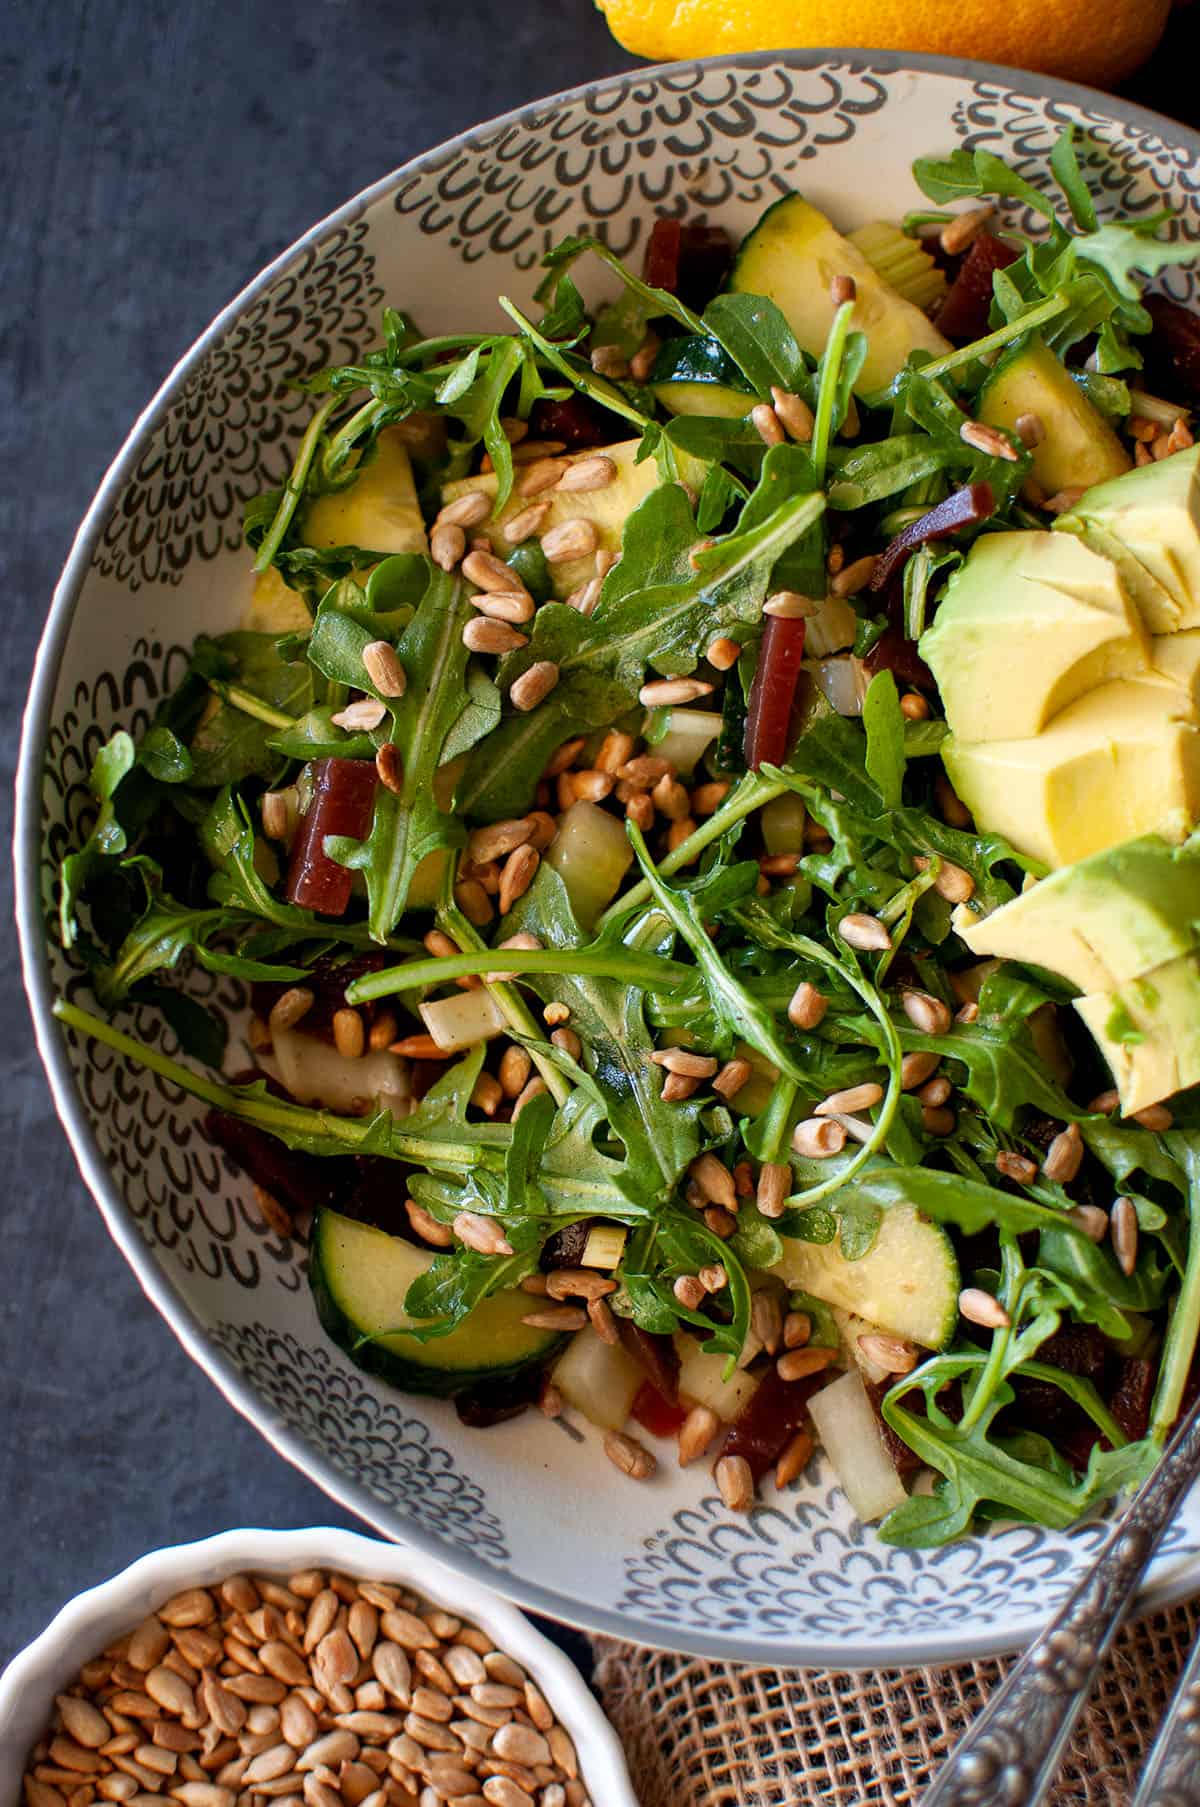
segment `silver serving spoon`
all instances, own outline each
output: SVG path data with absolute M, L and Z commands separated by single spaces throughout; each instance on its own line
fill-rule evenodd
M 1162 1461 L 1118 1519 L 1094 1561 L 963 1738 L 923 1800 L 922 1807 L 1035 1807 L 1054 1778 L 1064 1745 L 1089 1694 L 1096 1673 L 1137 1590 L 1138 1584 L 1180 1501 L 1200 1473 L 1200 1401 L 1176 1433 Z M 1138 1794 L 1139 1807 L 1168 1807 L 1200 1801 L 1200 1654 L 1194 1650 L 1173 1712 L 1149 1761 L 1166 1785 L 1169 1759 L 1171 1794 L 1156 1792 L 1153 1778 Z M 1176 1796 L 1177 1772 L 1182 1775 L 1184 1792 Z M 1182 1703 L 1187 1721 L 1177 1716 Z

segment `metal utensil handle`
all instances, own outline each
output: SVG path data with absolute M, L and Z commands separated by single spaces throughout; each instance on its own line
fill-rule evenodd
M 1184 1423 L 1157 1469 L 1121 1516 L 1090 1569 L 1081 1578 L 1054 1619 L 1035 1640 L 962 1740 L 923 1801 L 926 1807 L 1035 1807 L 1053 1778 L 1064 1745 L 1088 1695 L 1094 1676 L 1148 1563 L 1179 1502 L 1200 1471 L 1200 1405 Z M 1199 1798 L 1194 1792 L 1184 1798 L 1193 1803 Z M 1155 1794 L 1156 1807 L 1166 1806 Z
M 1192 1807 L 1200 1798 L 1200 1641 L 1192 1649 L 1142 1775 L 1132 1807 Z

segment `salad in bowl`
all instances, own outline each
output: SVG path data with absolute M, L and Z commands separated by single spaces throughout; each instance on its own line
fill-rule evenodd
M 306 1235 L 314 1320 L 364 1370 L 406 1392 L 441 1395 L 480 1428 L 528 1409 L 590 1420 L 615 1466 L 642 1482 L 664 1461 L 712 1465 L 724 1504 L 739 1511 L 796 1481 L 821 1442 L 855 1510 L 892 1543 L 930 1547 L 1001 1516 L 1061 1529 L 1147 1474 L 1191 1393 L 1200 1318 L 1200 1116 L 1190 1092 L 1200 1072 L 1200 484 L 1187 407 L 1200 386 L 1200 322 L 1143 285 L 1195 252 L 1159 216 L 1100 225 L 1070 131 L 1053 150 L 1054 200 L 983 150 L 917 161 L 927 211 L 844 234 L 800 193 L 783 194 L 738 245 L 712 220 L 659 219 L 636 272 L 597 238 L 571 237 L 548 255 L 537 309 L 499 297 L 496 331 L 448 334 L 388 307 L 376 351 L 306 378 L 313 409 L 289 474 L 245 511 L 254 600 L 240 629 L 196 640 L 186 676 L 139 738 L 119 729 L 95 758 L 91 831 L 61 861 L 57 934 L 87 967 L 98 1010 L 60 1001 L 64 1025 L 152 1068 L 208 1106 L 207 1132 L 244 1170 L 273 1229 Z M 251 1010 L 240 1050 L 185 987 L 191 966 L 245 985 Z M 189 1065 L 130 1037 L 121 1014 L 147 1001 L 163 1010 Z

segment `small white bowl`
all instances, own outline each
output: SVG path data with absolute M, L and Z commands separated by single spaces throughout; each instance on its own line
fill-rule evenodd
M 56 1695 L 75 1678 L 82 1664 L 172 1596 L 189 1586 L 214 1584 L 240 1571 L 282 1576 L 313 1566 L 411 1587 L 438 1606 L 476 1624 L 529 1672 L 575 1743 L 582 1780 L 595 1807 L 638 1807 L 618 1738 L 577 1670 L 520 1612 L 483 1587 L 416 1551 L 333 1528 L 274 1531 L 245 1528 L 149 1553 L 109 1580 L 71 1599 L 36 1640 L 17 1655 L 0 1677 L 0 1801 L 19 1802 L 28 1752 L 50 1719 Z

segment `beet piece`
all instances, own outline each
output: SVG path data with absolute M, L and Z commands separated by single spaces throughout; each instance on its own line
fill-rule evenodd
M 208 1137 L 228 1153 L 250 1178 L 292 1212 L 311 1212 L 324 1207 L 341 1210 L 360 1179 L 354 1157 L 316 1157 L 287 1148 L 283 1143 L 255 1125 L 215 1109 L 207 1114 L 204 1125 Z
M 337 1207 L 343 1214 L 426 1249 L 430 1247 L 412 1228 L 406 1209 L 408 1165 L 394 1160 L 377 1156 L 355 1156 L 354 1161 L 355 1174 L 353 1188 Z
M 687 1418 L 687 1410 L 679 1404 L 665 1398 L 651 1382 L 647 1381 L 642 1384 L 634 1398 L 630 1414 L 651 1436 L 665 1437 L 675 1435 Z
M 1124 1357 L 1121 1361 L 1116 1387 L 1109 1402 L 1111 1412 L 1118 1425 L 1130 1440 L 1135 1441 L 1144 1437 L 1148 1429 L 1151 1405 L 1157 1376 L 1157 1364 L 1144 1358 Z
M 374 762 L 330 757 L 313 765 L 314 791 L 310 807 L 301 820 L 292 850 L 287 887 L 288 902 L 327 915 L 343 915 L 350 900 L 353 874 L 327 857 L 322 846 L 327 836 L 344 836 L 363 841 L 370 832 L 377 778 Z
M 1180 391 L 1187 399 L 1200 400 L 1200 316 L 1165 296 L 1153 295 L 1145 297 L 1144 302 L 1154 322 L 1154 331 L 1148 340 L 1138 340 L 1146 356 L 1147 373 L 1157 388 L 1170 399 L 1176 399 Z
M 694 311 L 700 312 L 721 288 L 732 265 L 733 247 L 729 234 L 724 228 L 685 223 L 682 231 L 679 250 L 676 293 Z
M 790 749 L 792 714 L 804 651 L 806 619 L 769 615 L 764 618 L 764 628 L 747 713 L 744 746 L 745 761 L 750 770 L 758 770 L 763 763 L 782 765 Z
M 561 400 L 539 400 L 532 406 L 529 421 L 531 439 L 560 441 L 570 450 L 583 449 L 611 443 L 614 437 L 613 416 L 588 398 L 575 394 Z
M 757 1483 L 772 1468 L 791 1439 L 808 1419 L 808 1399 L 832 1377 L 823 1371 L 798 1381 L 784 1382 L 772 1366 L 766 1373 L 753 1394 L 725 1435 L 717 1456 L 741 1456 L 746 1459 Z
M 679 1359 L 671 1337 L 647 1332 L 627 1318 L 617 1318 L 617 1327 L 622 1345 L 642 1368 L 651 1384 L 668 1403 L 673 1404 L 678 1400 Z
M 1039 1345 L 1035 1358 L 1038 1362 L 1093 1381 L 1098 1384 L 1102 1381 L 1108 1363 L 1109 1345 L 1102 1333 L 1093 1325 L 1068 1323 Z
M 871 1382 L 864 1379 L 864 1387 L 876 1417 L 882 1441 L 886 1451 L 897 1471 L 903 1477 L 917 1473 L 923 1466 L 922 1459 L 903 1441 L 882 1416 L 882 1402 L 894 1383 L 891 1378 L 878 1382 Z M 919 1402 L 923 1413 L 923 1396 L 918 1392 L 909 1397 Z
M 543 1384 L 543 1369 L 539 1366 L 523 1366 L 512 1374 L 477 1383 L 455 1396 L 455 1408 L 460 1421 L 471 1428 L 483 1428 L 518 1417 L 539 1399 Z
M 932 691 L 937 687 L 932 673 L 919 655 L 916 642 L 908 638 L 900 627 L 888 626 L 865 656 L 863 663 L 868 675 L 873 676 L 884 670 L 889 670 L 904 684 L 914 688 Z
M 675 293 L 678 280 L 683 227 L 678 219 L 659 218 L 654 222 L 647 240 L 643 264 L 643 279 L 648 285 Z
M 345 990 L 352 982 L 362 976 L 380 970 L 387 962 L 382 951 L 354 953 L 346 959 L 324 954 L 311 964 L 304 981 L 255 982 L 252 987 L 252 1008 L 257 1016 L 266 1019 L 277 1000 L 296 983 L 313 992 L 313 1003 L 297 1026 L 307 1035 L 332 1043 L 334 1038 L 332 1024 L 334 1013 L 346 1007 Z M 384 1000 L 382 1006 L 371 1003 L 360 1007 L 371 1021 L 379 1008 L 385 1008 L 390 1001 Z
M 946 539 L 963 528 L 981 523 L 994 513 L 995 499 L 991 485 L 986 480 L 961 487 L 899 532 L 877 558 L 868 586 L 874 592 L 880 592 L 887 586 L 911 554 L 928 542 Z
M 985 335 L 989 328 L 988 316 L 993 295 L 993 276 L 995 271 L 1016 261 L 1021 254 L 1019 250 L 988 233 L 981 233 L 972 244 L 935 317 L 936 327 L 954 343 L 968 343 Z
M 578 1268 L 581 1264 L 591 1225 L 588 1220 L 568 1225 L 548 1238 L 541 1251 L 539 1266 L 544 1273 L 564 1268 Z

